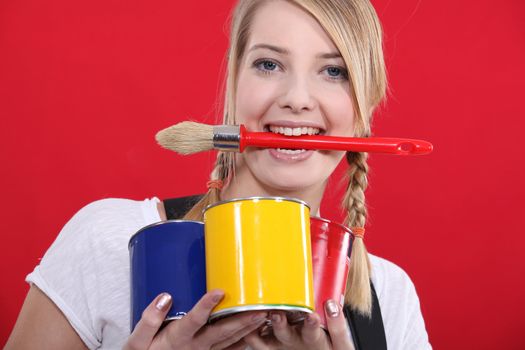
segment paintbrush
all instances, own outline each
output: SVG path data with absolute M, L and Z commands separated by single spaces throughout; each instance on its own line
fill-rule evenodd
M 184 155 L 215 149 L 223 151 L 243 152 L 246 147 L 317 150 L 333 150 L 357 152 L 370 152 L 403 155 L 420 155 L 430 153 L 433 148 L 432 144 L 426 141 L 413 139 L 372 137 L 363 138 L 315 135 L 287 136 L 271 132 L 250 132 L 242 125 L 210 125 L 193 122 L 185 121 L 162 130 L 156 134 L 156 141 L 163 147 Z

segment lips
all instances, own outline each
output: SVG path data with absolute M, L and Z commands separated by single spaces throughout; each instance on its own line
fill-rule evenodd
M 298 150 L 284 149 L 267 149 L 266 151 L 275 159 L 281 162 L 293 163 L 305 160 L 309 158 L 313 155 L 315 151 L 311 150 L 306 150 L 302 149 Z

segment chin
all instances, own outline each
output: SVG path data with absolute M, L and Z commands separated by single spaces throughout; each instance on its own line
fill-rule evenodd
M 272 189 L 272 192 L 275 192 L 276 197 L 277 196 L 281 195 L 277 192 L 279 192 L 286 197 L 286 193 L 297 193 L 303 190 L 308 187 L 312 186 L 314 184 L 308 183 L 300 183 L 294 182 L 296 183 L 289 181 L 291 182 L 283 183 L 284 182 L 276 183 L 267 183 L 266 185 Z
M 299 193 L 309 188 L 320 185 L 327 180 L 320 177 L 311 176 L 311 172 L 307 177 L 304 172 L 300 173 L 287 171 L 275 171 L 259 179 L 269 190 L 269 192 L 278 195 L 279 192 L 283 192 L 283 196 L 287 193 L 297 192 Z
M 333 159 L 325 154 L 318 152 L 313 153 L 311 157 L 302 161 L 283 162 L 282 160 L 277 160 L 269 154 L 269 150 L 260 150 L 256 151 L 252 151 L 244 155 L 242 165 L 246 166 L 254 179 L 261 184 L 267 194 L 277 196 L 299 196 L 306 191 L 310 192 L 310 190 L 317 188 L 321 189 L 321 196 L 323 186 L 337 164 L 337 159 Z

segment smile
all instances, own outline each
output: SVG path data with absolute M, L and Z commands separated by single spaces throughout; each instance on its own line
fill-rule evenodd
M 325 133 L 324 130 L 318 127 L 302 125 L 279 125 L 269 124 L 264 127 L 265 131 L 288 136 L 316 135 Z M 276 149 L 270 149 L 269 152 L 273 157 L 282 161 L 298 161 L 308 159 L 314 151 L 302 149 L 290 149 L 278 148 Z
M 299 127 L 288 127 L 269 125 L 271 126 L 268 126 L 269 131 L 287 136 L 313 135 L 317 135 L 321 133 L 321 129 L 313 127 L 305 127 L 307 126 Z

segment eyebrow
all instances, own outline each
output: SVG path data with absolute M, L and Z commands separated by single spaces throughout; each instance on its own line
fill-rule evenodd
M 321 54 L 316 57 L 326 59 L 337 58 L 342 58 L 341 54 L 338 52 L 332 52 L 334 53 L 329 53 Z
M 289 50 L 276 46 L 268 44 L 254 44 L 249 50 L 249 52 L 253 51 L 257 49 L 266 49 L 282 54 L 288 54 L 290 53 Z
M 290 51 L 284 48 L 268 44 L 255 44 L 247 51 L 250 52 L 259 49 L 267 49 L 273 51 L 277 53 L 286 55 L 290 54 Z M 327 53 L 319 54 L 315 57 L 319 58 L 326 59 L 338 58 L 342 58 L 341 54 L 338 52 L 330 52 L 332 53 Z

